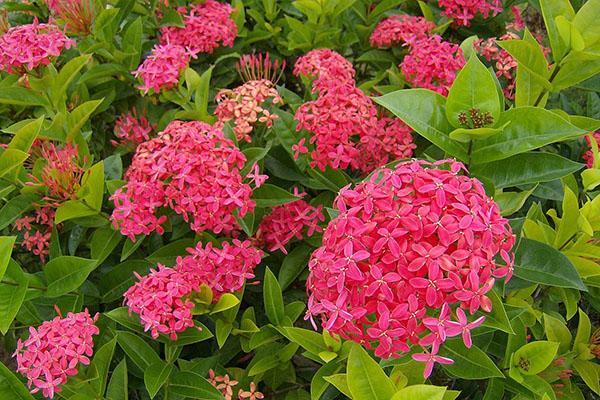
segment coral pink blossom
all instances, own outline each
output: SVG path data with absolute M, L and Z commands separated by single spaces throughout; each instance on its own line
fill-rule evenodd
M 426 38 L 435 27 L 434 23 L 422 17 L 414 16 L 404 14 L 402 15 L 395 15 L 381 21 L 370 36 L 370 44 L 374 47 L 389 47 L 396 44 L 407 45 L 411 45 L 424 38 Z
M 379 169 L 367 180 L 353 188 L 342 188 L 334 204 L 340 214 L 330 222 L 323 235 L 323 245 L 314 252 L 309 263 L 310 274 L 306 285 L 309 296 L 307 318 L 320 317 L 324 328 L 375 350 L 375 354 L 381 357 L 396 357 L 409 350 L 410 343 L 425 347 L 433 346 L 426 359 L 438 362 L 435 349 L 448 337 L 464 334 L 467 344 L 470 338 L 465 332 L 478 325 L 480 319 L 470 325 L 459 311 L 457 324 L 452 323 L 452 307 L 467 309 L 472 314 L 478 310 L 491 311 L 491 302 L 486 293 L 492 289 L 495 278 L 510 277 L 514 258 L 510 253 L 515 240 L 507 220 L 501 217 L 497 204 L 487 196 L 481 183 L 463 174 L 464 165 L 452 160 L 443 160 L 435 163 L 413 160 L 398 164 L 394 169 Z
M 132 112 L 124 113 L 117 118 L 114 129 L 114 133 L 117 138 L 121 140 L 118 142 L 114 140 L 110 142 L 115 146 L 120 145 L 134 148 L 138 145 L 150 139 L 150 134 L 155 127 L 143 116 L 138 116 L 137 112 L 134 108 Z
M 95 13 L 95 4 L 93 0 L 47 0 L 46 3 L 53 16 L 64 23 L 67 30 L 72 33 L 77 34 L 89 34 L 93 25 Z
M 99 330 L 94 324 L 98 317 L 98 313 L 92 318 L 87 310 L 76 314 L 70 313 L 64 318 L 57 316 L 53 320 L 44 322 L 37 328 L 29 327 L 29 337 L 23 342 L 20 338 L 17 342 L 17 348 L 12 357 L 16 357 L 17 371 L 27 378 L 28 386 L 33 388 L 32 393 L 42 392 L 43 397 L 53 398 L 55 393 L 61 392 L 61 385 L 67 382 L 68 378 L 77 374 L 77 368 L 79 364 L 88 365 L 93 352 L 93 336 L 98 334 Z
M 584 153 L 583 158 L 588 168 L 593 168 L 594 164 L 594 156 L 592 148 L 591 138 L 588 136 L 586 136 L 585 139 L 590 149 Z M 597 146 L 600 146 L 600 131 L 595 131 L 597 132 L 592 133 L 593 138 L 596 143 Z
M 477 14 L 481 14 L 484 18 L 488 18 L 490 16 L 494 16 L 499 13 L 502 12 L 503 8 L 501 0 L 437 0 L 442 10 L 442 15 L 452 18 L 458 25 L 469 26 L 471 21 Z
M 246 280 L 254 277 L 252 270 L 260 263 L 262 252 L 250 246 L 250 241 L 241 242 L 234 239 L 231 244 L 225 242 L 221 249 L 213 247 L 209 242 L 204 248 L 200 242 L 195 248 L 188 249 L 189 256 L 179 257 L 174 268 L 165 267 L 159 264 L 157 269 L 142 277 L 137 274 L 138 282 L 131 286 L 124 295 L 125 303 L 131 312 L 138 314 L 146 331 L 150 331 L 152 337 L 156 338 L 161 334 L 169 335 L 172 340 L 176 340 L 177 334 L 195 326 L 193 319 L 193 310 L 195 306 L 193 296 L 201 290 L 203 284 L 212 289 L 214 303 L 225 293 L 235 292 L 241 289 Z
M 263 123 L 266 127 L 271 127 L 274 121 L 278 116 L 272 113 L 267 109 L 267 105 L 276 105 L 283 102 L 277 91 L 273 82 L 265 79 L 249 81 L 238 87 L 232 90 L 228 89 L 224 89 L 218 92 L 216 99 L 218 105 L 214 112 L 220 122 L 224 123 L 229 121 L 233 121 L 233 131 L 238 141 L 243 140 L 247 142 L 251 142 L 251 138 L 250 134 L 253 130 L 256 123 Z
M 184 217 L 194 231 L 211 230 L 216 233 L 231 233 L 238 230 L 239 226 L 235 218 L 235 212 L 240 218 L 253 210 L 255 203 L 250 199 L 252 192 L 251 186 L 244 183 L 240 172 L 246 161 L 244 154 L 237 148 L 231 140 L 226 138 L 220 129 L 198 121 L 184 122 L 178 120 L 172 122 L 157 137 L 138 146 L 131 165 L 125 175 L 126 185 L 115 192 L 112 198 L 115 204 L 112 220 L 122 233 L 134 240 L 136 235 L 143 234 L 147 235 L 155 231 L 161 235 L 164 230 L 162 226 L 167 220 L 166 215 L 158 216 L 158 210 L 166 206 Z
M 230 5 L 213 0 L 207 0 L 201 3 L 191 6 L 189 10 L 184 7 L 179 8 L 178 12 L 183 15 L 184 27 L 175 27 L 171 26 L 162 28 L 160 40 L 161 44 L 167 44 L 178 45 L 186 48 L 194 54 L 201 53 L 211 53 L 220 46 L 227 46 L 232 47 L 237 34 L 237 27 L 231 16 L 233 10 Z
M 305 237 L 310 237 L 316 232 L 322 231 L 318 224 L 325 220 L 321 205 L 317 206 L 313 206 L 303 200 L 299 200 L 284 204 L 274 207 L 270 214 L 264 217 L 259 226 L 256 233 L 256 239 L 259 243 L 263 243 L 269 251 L 281 250 L 284 254 L 288 254 L 285 245 L 295 238 L 300 241 Z
M 0 37 L 0 71 L 22 74 L 28 70 L 32 70 L 40 66 L 50 64 L 53 58 L 58 57 L 64 49 L 68 49 L 76 44 L 69 38 L 56 26 L 51 24 L 41 24 L 36 21 L 34 23 L 19 26 L 11 28 Z
M 400 66 L 403 74 L 408 82 L 414 87 L 424 88 L 433 90 L 443 95 L 446 95 L 456 76 L 457 71 L 461 69 L 465 63 L 462 51 L 459 46 L 445 41 L 438 34 L 425 39 L 421 40 L 413 46 L 403 60 Z
M 495 72 L 497 77 L 506 81 L 503 90 L 505 97 L 509 99 L 514 99 L 514 92 L 516 84 L 516 71 L 518 63 L 507 51 L 500 48 L 497 43 L 495 38 L 490 38 L 485 40 L 481 39 L 475 41 L 473 45 L 476 51 L 480 53 L 487 61 L 492 61 L 494 64 Z M 510 32 L 508 32 L 499 38 L 502 40 L 519 39 L 519 36 Z
M 338 53 L 330 49 L 323 48 L 309 51 L 308 53 L 297 60 L 294 67 L 293 74 L 296 76 L 302 75 L 314 79 L 313 86 L 313 91 L 322 91 L 334 85 L 354 84 L 355 71 L 351 63 Z
M 14 226 L 16 230 L 23 233 L 23 238 L 21 244 L 22 247 L 40 258 L 41 262 L 44 263 L 49 251 L 50 240 L 52 232 L 55 210 L 50 206 L 38 207 L 33 213 L 33 215 L 27 215 L 16 220 Z
M 145 93 L 148 93 L 151 89 L 155 94 L 163 90 L 169 90 L 178 84 L 181 73 L 187 68 L 190 61 L 191 55 L 187 49 L 181 46 L 172 44 L 167 44 L 163 45 L 155 45 L 151 53 L 133 74 L 134 76 L 142 81 L 142 85 L 137 87 Z

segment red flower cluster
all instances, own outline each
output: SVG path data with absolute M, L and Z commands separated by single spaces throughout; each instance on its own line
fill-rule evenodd
M 586 136 L 585 139 L 590 149 L 584 153 L 583 158 L 588 168 L 593 168 L 594 164 L 594 156 L 592 148 L 591 138 L 588 136 Z M 600 131 L 595 131 L 597 132 L 592 133 L 593 138 L 596 143 L 596 146 L 600 147 Z
M 143 116 L 138 116 L 135 108 L 132 112 L 124 113 L 117 118 L 114 129 L 115 136 L 120 140 L 119 142 L 114 140 L 110 141 L 114 146 L 121 145 L 134 148 L 138 145 L 150 139 L 150 134 L 155 127 Z
M 127 185 L 116 191 L 113 196 L 115 207 L 112 216 L 113 223 L 123 234 L 134 240 L 136 235 L 143 234 L 147 235 L 155 231 L 162 235 L 164 230 L 162 225 L 167 219 L 166 215 L 157 216 L 157 211 L 163 207 L 169 207 L 187 221 L 191 220 L 191 228 L 197 232 L 211 230 L 216 233 L 231 233 L 239 229 L 234 213 L 241 217 L 254 209 L 255 203 L 251 200 L 252 188 L 244 183 L 240 171 L 244 166 L 246 158 L 233 142 L 225 137 L 220 129 L 198 121 L 184 122 L 178 120 L 171 122 L 157 137 L 138 146 L 131 165 L 126 174 Z
M 64 22 L 66 29 L 70 32 L 76 34 L 87 34 L 91 32 L 95 14 L 95 4 L 94 0 L 46 0 L 47 5 L 54 17 Z
M 315 146 L 310 154 L 312 159 L 311 166 L 324 170 L 328 166 L 337 169 L 351 168 L 366 173 L 383 164 L 399 156 L 408 157 L 412 156 L 412 137 L 407 135 L 408 128 L 400 121 L 387 118 L 378 119 L 376 107 L 370 98 L 357 88 L 353 79 L 354 71 L 350 63 L 338 54 L 331 51 L 319 50 L 320 53 L 311 52 L 306 56 L 299 59 L 293 71 L 315 78 L 312 89 L 319 92 L 316 100 L 304 103 L 296 110 L 297 131 L 304 129 L 312 134 L 309 142 Z M 302 141 L 293 148 L 297 154 L 309 152 Z M 324 54 L 322 59 L 317 56 Z
M 310 237 L 316 232 L 321 232 L 322 230 L 318 223 L 325 220 L 321 205 L 315 207 L 303 200 L 299 200 L 284 204 L 274 207 L 271 213 L 263 218 L 257 230 L 255 237 L 258 243 L 264 244 L 269 251 L 281 250 L 285 254 L 287 254 L 286 244 L 295 238 L 299 240 L 303 239 L 304 235 Z M 300 194 L 296 192 L 296 196 L 304 196 L 305 193 Z
M 68 49 L 76 44 L 69 38 L 56 26 L 51 24 L 39 24 L 36 19 L 33 24 L 22 25 L 11 28 L 0 37 L 0 71 L 22 74 L 28 70 L 32 70 L 42 65 L 46 65 L 50 64 L 53 58 L 59 56 L 63 49 Z
M 184 7 L 178 9 L 184 20 L 184 27 L 176 27 L 170 26 L 162 28 L 160 41 L 163 45 L 167 44 L 178 45 L 187 48 L 192 54 L 203 53 L 211 53 L 221 45 L 232 47 L 238 32 L 235 22 L 231 17 L 232 9 L 231 5 L 212 0 L 207 0 L 201 3 L 191 6 L 189 10 Z
M 479 13 L 485 18 L 487 18 L 491 15 L 494 16 L 503 10 L 502 4 L 501 0 L 437 0 L 442 10 L 442 15 L 452 18 L 458 25 L 469 26 L 472 19 Z
M 354 189 L 343 188 L 334 203 L 340 214 L 331 221 L 324 233 L 323 245 L 313 253 L 309 264 L 310 274 L 307 283 L 309 297 L 307 318 L 320 315 L 324 328 L 375 350 L 379 357 L 395 357 L 408 350 L 411 343 L 432 349 L 416 359 L 427 358 L 428 364 L 439 361 L 437 350 L 447 337 L 462 334 L 466 345 L 470 345 L 469 330 L 481 323 L 482 319 L 469 323 L 461 310 L 456 310 L 457 320 L 451 320 L 451 305 L 457 305 L 473 314 L 479 309 L 490 312 L 491 302 L 486 293 L 493 288 L 494 278 L 511 277 L 513 258 L 510 253 L 515 240 L 507 220 L 501 217 L 498 206 L 486 195 L 481 182 L 459 173 L 465 166 L 452 160 L 444 160 L 434 163 L 415 160 L 399 164 L 395 169 L 382 169 Z M 437 169 L 448 164 L 449 170 Z M 503 264 L 495 260 L 499 254 Z
M 37 328 L 29 327 L 29 336 L 24 342 L 19 339 L 13 357 L 16 357 L 17 371 L 27 378 L 29 388 L 34 387 L 32 393 L 42 392 L 44 397 L 53 398 L 55 393 L 61 392 L 60 385 L 67 383 L 68 377 L 78 374 L 77 368 L 79 364 L 89 365 L 93 350 L 93 336 L 99 333 L 99 329 L 93 324 L 98 318 L 98 313 L 92 318 L 87 310 L 76 314 L 70 313 L 64 318 L 57 316 L 53 320 L 44 322 Z
M 161 90 L 169 90 L 178 84 L 180 75 L 188 66 L 192 54 L 185 48 L 181 46 L 172 44 L 166 44 L 154 46 L 151 53 L 138 68 L 133 74 L 136 78 L 140 78 L 143 84 L 137 87 L 145 93 L 147 93 L 151 90 L 158 94 Z
M 381 21 L 372 33 L 370 37 L 370 44 L 374 47 L 389 47 L 395 44 L 410 45 L 418 41 L 427 37 L 435 27 L 434 23 L 421 17 L 403 14 L 401 15 L 394 15 Z
M 487 40 L 479 39 L 475 41 L 473 45 L 476 51 L 482 55 L 487 61 L 493 61 L 495 68 L 497 77 L 500 78 L 504 77 L 506 79 L 507 83 L 503 89 L 503 92 L 506 98 L 510 99 L 514 99 L 514 93 L 516 81 L 516 71 L 518 63 L 507 51 L 500 48 L 496 42 L 496 38 L 488 38 Z M 502 40 L 519 39 L 518 35 L 508 32 L 499 38 Z
M 35 210 L 32 215 L 27 215 L 16 220 L 14 224 L 15 229 L 20 232 L 24 232 L 23 239 L 21 244 L 27 251 L 31 252 L 39 257 L 43 264 L 46 257 L 49 253 L 49 248 L 55 213 L 55 209 L 49 206 L 44 206 Z M 38 226 L 32 226 L 34 224 Z
M 194 308 L 193 295 L 201 290 L 201 285 L 206 285 L 212 289 L 214 303 L 225 293 L 231 293 L 240 290 L 248 279 L 254 278 L 252 271 L 261 262 L 262 252 L 251 246 L 250 241 L 233 240 L 231 244 L 224 241 L 221 249 L 213 247 L 211 242 L 204 247 L 200 242 L 196 247 L 188 249 L 190 255 L 178 258 L 174 269 L 160 265 L 146 276 L 142 277 L 136 274 L 139 281 L 129 288 L 124 295 L 125 301 L 131 312 L 137 313 L 146 330 L 156 339 L 160 333 L 170 335 L 172 340 L 176 340 L 177 334 L 195 325 L 192 312 Z

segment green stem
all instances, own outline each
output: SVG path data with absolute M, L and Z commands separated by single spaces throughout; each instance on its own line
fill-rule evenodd
M 41 291 L 45 291 L 48 289 L 45 287 L 43 287 L 35 285 L 28 285 L 28 288 Z M 0 281 L 1 284 L 5 284 L 16 287 L 21 286 L 21 285 L 15 282 L 14 282 L 3 280 Z
M 541 92 L 536 100 L 533 105 L 534 106 L 538 106 L 547 92 L 548 92 L 548 89 L 544 88 Z M 549 83 L 553 83 L 552 82 L 558 73 L 560 69 L 560 65 L 557 65 L 548 80 Z

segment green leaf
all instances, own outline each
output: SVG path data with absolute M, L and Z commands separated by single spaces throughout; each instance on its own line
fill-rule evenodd
M 504 376 L 493 361 L 480 349 L 474 345 L 468 350 L 460 339 L 452 339 L 446 341 L 440 349 L 441 355 L 448 357 L 454 360 L 454 364 L 447 365 L 443 365 L 443 368 L 452 375 L 464 379 L 484 379 Z
M 42 106 L 47 107 L 49 104 L 45 97 L 40 95 L 29 89 L 21 87 L 3 87 L 0 91 L 0 104 L 19 106 Z
M 68 88 L 82 68 L 89 62 L 92 56 L 86 54 L 72 59 L 64 65 L 56 77 L 51 87 L 51 97 L 55 106 L 64 100 Z
M 186 249 L 195 245 L 195 241 L 190 239 L 182 239 L 170 243 L 162 247 L 155 251 L 146 258 L 146 260 L 154 264 L 160 263 L 164 265 L 171 265 L 175 263 L 176 258 L 180 256 L 184 256 L 188 254 Z
M 420 384 L 422 385 L 413 385 L 402 389 L 395 394 L 390 400 L 443 400 L 446 392 L 446 387 L 442 387 L 429 385 Z
M 569 0 L 540 0 L 540 5 L 552 51 L 552 54 L 555 61 L 560 61 L 566 53 L 567 47 L 561 38 L 555 23 L 555 17 L 562 16 L 571 21 L 575 15 L 575 14 Z
M 544 321 L 544 325 L 546 336 L 550 341 L 559 343 L 559 353 L 561 354 L 570 350 L 572 337 L 571 333 L 565 324 L 560 320 L 548 314 L 544 313 L 543 316 Z
M 544 109 L 533 107 L 522 107 L 509 110 L 501 114 L 499 125 L 508 124 L 501 133 L 486 139 L 473 142 L 473 150 L 471 160 L 473 164 L 482 164 L 505 159 L 514 155 L 527 152 L 549 144 L 575 138 L 583 135 L 587 132 L 578 128 L 555 113 Z
M 4 280 L 13 283 L 12 285 L 4 284 L 0 284 L 0 332 L 4 335 L 7 333 L 25 298 L 28 286 L 29 280 L 20 267 L 14 260 L 10 259 L 5 273 Z
M 483 113 L 489 113 L 492 117 L 495 124 L 498 120 L 501 111 L 500 104 L 500 100 L 496 88 L 496 84 L 491 72 L 487 69 L 479 59 L 475 53 L 469 59 L 465 65 L 460 71 L 456 77 L 449 91 L 446 102 L 446 116 L 449 122 L 456 128 L 467 128 L 459 122 L 459 114 L 463 113 L 468 114 L 469 110 L 477 109 Z
M 231 293 L 224 293 L 215 305 L 211 311 L 211 314 L 215 314 L 232 308 L 240 304 L 240 299 Z
M 18 174 L 20 168 L 23 163 L 29 156 L 26 152 L 16 149 L 9 149 L 4 150 L 0 155 L 0 177 L 4 177 L 4 179 L 10 182 L 14 182 Z
M 331 384 L 343 394 L 348 397 L 352 399 L 352 395 L 349 388 L 347 378 L 347 374 L 334 374 L 329 376 L 324 377 L 325 381 Z
M 513 353 L 511 367 L 516 367 L 522 375 L 536 375 L 546 369 L 552 362 L 557 352 L 559 345 L 558 343 L 546 341 L 537 341 L 526 344 Z
M 573 26 L 581 35 L 585 42 L 586 48 L 596 43 L 600 38 L 600 27 L 597 22 L 600 18 L 600 0 L 587 0 L 578 11 L 573 20 Z
M 10 261 L 11 261 L 11 256 L 13 248 L 16 238 L 16 236 L 0 236 L 0 281 L 3 278 Z
M 476 128 L 472 129 L 458 128 L 449 133 L 449 137 L 454 140 L 465 143 L 467 143 L 472 140 L 481 140 L 498 134 L 503 131 L 503 127 L 499 128 L 494 128 L 485 127 L 481 128 Z
M 169 384 L 169 391 L 174 394 L 199 400 L 223 400 L 223 394 L 215 388 L 202 376 L 190 371 L 180 371 L 172 374 Z
M 581 377 L 589 388 L 597 394 L 600 395 L 600 367 L 596 364 L 589 361 L 579 360 L 581 359 L 574 359 L 573 362 L 573 366 L 575 370 Z
M 15 221 L 22 213 L 31 208 L 33 203 L 39 200 L 39 196 L 37 194 L 29 193 L 24 193 L 26 194 L 21 194 L 14 197 L 0 209 L 0 229 L 4 229 Z
M 108 342 L 95 352 L 94 357 L 90 364 L 89 369 L 91 372 L 91 376 L 95 376 L 95 379 L 91 380 L 90 384 L 94 387 L 98 396 L 102 397 L 104 394 L 104 390 L 106 386 L 110 366 L 114 353 L 117 341 L 118 339 L 114 338 Z
M 498 329 L 510 334 L 514 334 L 510 321 L 508 317 L 503 303 L 501 298 L 495 290 L 491 290 L 486 294 L 492 303 L 492 309 L 490 313 L 485 313 L 485 321 L 483 325 Z
M 79 288 L 84 283 L 88 276 L 97 266 L 97 261 L 73 256 L 60 256 L 49 261 L 44 268 L 44 274 L 48 283 L 48 288 L 46 294 L 49 297 L 57 297 L 75 290 Z
M 583 51 L 576 51 L 572 50 L 562 61 L 560 67 L 557 71 L 552 83 L 552 91 L 557 92 L 577 84 L 600 73 L 600 45 L 596 44 L 594 47 L 586 49 Z
M 96 100 L 88 101 L 80 105 L 67 115 L 67 121 L 68 129 L 66 137 L 66 141 L 70 142 L 74 140 L 76 136 L 81 133 L 81 130 L 85 124 L 90 118 L 94 112 L 100 105 L 104 101 L 102 99 Z
M 586 313 L 581 309 L 579 309 L 579 318 L 577 332 L 574 342 L 574 346 L 580 343 L 587 346 L 590 338 L 591 333 L 591 329 L 592 329 L 590 320 Z
M 82 201 L 92 209 L 99 211 L 101 210 L 104 190 L 104 168 L 103 161 L 100 161 L 87 170 L 82 179 L 82 184 L 77 194 Z
M 284 258 L 278 276 L 278 280 L 282 290 L 287 289 L 289 285 L 293 283 L 297 278 L 306 268 L 313 249 L 311 246 L 301 243 L 293 248 L 291 252 Z
M 17 130 L 14 135 L 8 146 L 9 149 L 13 149 L 18 150 L 28 153 L 33 143 L 38 136 L 41 130 L 44 121 L 44 117 L 41 117 L 26 124 Z
M 98 211 L 91 208 L 87 205 L 77 200 L 68 200 L 60 205 L 56 211 L 55 216 L 55 225 L 72 219 L 95 215 L 97 215 Z
M 498 192 L 494 195 L 494 199 L 500 208 L 502 216 L 508 216 L 512 215 L 521 209 L 528 198 L 533 194 L 537 187 L 537 185 L 528 190 L 516 192 Z
M 123 359 L 117 366 L 113 371 L 110 381 L 107 388 L 106 396 L 107 400 L 128 400 L 128 379 L 127 366 L 126 359 Z
M 554 242 L 554 247 L 559 248 L 563 248 L 578 232 L 579 207 L 577 195 L 565 184 L 563 188 L 564 194 L 562 205 L 562 214 L 560 220 L 555 218 L 555 224 L 557 225 L 556 234 Z
M 515 266 L 514 270 L 515 276 L 528 281 L 545 285 L 576 289 L 587 291 L 571 261 L 563 254 L 555 249 L 541 242 L 525 238 L 521 238 L 520 242 L 515 252 Z
M 347 368 L 347 377 L 349 389 L 354 399 L 375 400 L 388 400 L 393 397 L 396 390 L 394 385 L 382 369 L 359 344 L 353 343 L 349 354 Z
M 479 177 L 483 177 L 492 181 L 495 188 L 499 189 L 543 182 L 549 182 L 563 177 L 581 169 L 584 165 L 552 153 L 536 152 L 531 152 L 516 155 L 504 160 L 475 165 L 471 169 L 471 174 Z
M 147 390 L 149 394 L 151 399 L 153 399 L 161 388 L 166 382 L 174 368 L 172 364 L 168 364 L 164 361 L 160 360 L 160 361 L 153 364 L 148 367 L 144 372 L 144 383 Z
M 4 364 L 0 362 L 0 398 L 4 399 L 19 400 L 35 400 L 26 387 Z
M 284 204 L 300 199 L 287 191 L 274 185 L 268 184 L 263 184 L 258 188 L 254 190 L 252 198 L 256 203 L 256 207 L 273 207 L 277 205 Z
M 161 362 L 161 360 L 157 354 L 148 343 L 147 343 L 141 338 L 135 334 L 123 331 L 117 331 L 117 339 L 120 346 L 130 359 L 143 371 L 149 368 L 150 366 Z
M 316 355 L 317 355 L 321 352 L 329 350 L 326 346 L 322 335 L 314 331 L 295 327 L 279 327 L 278 331 L 289 340 L 299 345 L 306 350 Z
M 393 92 L 380 97 L 373 98 L 374 101 L 387 109 L 402 120 L 419 134 L 449 154 L 462 160 L 467 160 L 467 151 L 466 146 L 451 139 L 448 135 L 452 128 L 446 117 L 446 99 L 438 93 L 425 89 L 407 89 Z
M 547 83 L 547 78 L 549 75 L 548 65 L 541 47 L 537 42 L 534 43 L 526 39 L 521 39 L 517 40 L 513 40 L 497 41 L 498 45 L 508 52 L 512 56 L 519 62 L 519 68 L 523 68 L 541 83 L 545 82 L 545 86 L 549 87 L 549 83 Z
M 278 326 L 283 320 L 284 316 L 284 306 L 282 292 L 278 282 L 271 270 L 267 267 L 265 271 L 264 286 L 263 297 L 266 314 L 270 322 Z
M 585 47 L 585 43 L 583 38 L 577 29 L 568 19 L 561 15 L 561 16 L 556 17 L 555 22 L 563 43 L 567 44 L 569 48 L 578 51 L 582 51 Z
M 101 264 L 112 252 L 121 241 L 122 237 L 119 231 L 114 230 L 110 224 L 109 226 L 96 229 L 93 234 L 90 241 L 91 257 L 96 260 L 98 264 Z
M 123 42 L 123 49 L 127 52 L 127 56 L 124 58 L 123 63 L 128 71 L 134 70 L 138 65 L 141 57 L 142 43 L 143 27 L 142 18 L 138 17 L 129 25 L 123 34 L 122 44 Z

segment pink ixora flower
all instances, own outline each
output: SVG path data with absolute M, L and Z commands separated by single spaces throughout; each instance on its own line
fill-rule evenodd
M 323 48 L 309 51 L 307 54 L 301 57 L 296 61 L 293 72 L 294 76 L 305 76 L 314 79 L 313 84 L 313 92 L 326 90 L 335 85 L 354 84 L 355 71 L 351 63 L 338 53 L 330 49 Z
M 162 226 L 168 218 L 164 215 L 158 216 L 158 211 L 165 207 L 170 208 L 191 224 L 191 228 L 197 232 L 208 230 L 218 233 L 231 233 L 240 229 L 234 214 L 242 217 L 254 209 L 255 203 L 251 200 L 252 188 L 244 182 L 240 173 L 246 161 L 244 154 L 237 148 L 231 140 L 226 138 L 220 129 L 198 121 L 184 122 L 176 120 L 170 123 L 165 130 L 159 133 L 158 137 L 143 143 L 137 147 L 132 163 L 125 176 L 127 184 L 112 195 L 115 205 L 112 217 L 113 223 L 122 233 L 134 240 L 136 235 L 143 234 L 147 235 L 155 231 L 161 235 L 164 230 Z
M 361 343 L 381 357 L 396 357 L 409 350 L 411 344 L 434 348 L 427 354 L 428 369 L 438 362 L 437 349 L 448 337 L 462 335 L 467 346 L 471 345 L 470 330 L 483 323 L 482 317 L 470 323 L 463 310 L 472 314 L 479 310 L 490 311 L 491 303 L 486 294 L 491 290 L 495 278 L 510 277 L 513 261 L 510 253 L 515 241 L 508 221 L 501 217 L 498 206 L 486 194 L 480 182 L 465 175 L 463 164 L 452 160 L 443 160 L 435 163 L 413 160 L 400 163 L 393 169 L 384 168 L 375 171 L 370 178 L 353 188 L 346 187 L 341 190 L 334 203 L 340 214 L 330 222 L 323 235 L 323 245 L 314 252 L 309 263 L 310 274 L 307 281 L 308 305 L 307 318 L 320 317 L 323 327 L 347 339 Z
M 600 131 L 596 131 L 585 137 L 586 142 L 589 148 L 590 149 L 586 151 L 583 156 L 584 161 L 586 161 L 586 166 L 589 168 L 593 168 L 594 164 L 594 156 L 592 148 L 592 138 L 589 136 L 592 136 L 594 141 L 595 141 L 597 147 L 599 147 L 600 145 Z
M 138 314 L 146 331 L 150 331 L 152 337 L 156 338 L 161 334 L 169 335 L 172 340 L 176 340 L 177 334 L 195 326 L 193 319 L 193 310 L 195 306 L 193 296 L 198 293 L 204 284 L 213 291 L 213 301 L 217 302 L 224 293 L 236 292 L 242 288 L 247 279 L 254 278 L 253 269 L 261 262 L 262 252 L 251 246 L 249 241 L 234 240 L 230 243 L 224 242 L 221 248 L 213 247 L 210 243 L 203 247 L 202 243 L 198 243 L 196 247 L 188 249 L 189 255 L 178 258 L 173 269 L 160 265 L 144 277 L 135 274 L 139 281 L 129 288 L 124 295 L 125 304 L 131 312 Z
M 404 58 L 400 66 L 403 74 L 407 80 L 413 87 L 424 88 L 436 91 L 442 95 L 446 95 L 456 76 L 457 71 L 461 69 L 465 63 L 463 53 L 459 46 L 445 41 L 438 35 L 434 35 L 420 41 L 411 47 L 409 52 Z
M 370 37 L 370 44 L 374 47 L 389 47 L 396 44 L 407 45 L 413 45 L 418 41 L 428 36 L 435 27 L 434 23 L 421 17 L 403 14 L 401 15 L 394 15 L 383 20 L 379 23 L 373 32 Z
M 155 127 L 148 121 L 146 117 L 142 115 L 138 116 L 137 110 L 135 108 L 131 111 L 120 115 L 115 122 L 114 133 L 119 140 L 120 141 L 110 141 L 115 146 L 120 145 L 134 148 L 138 145 L 150 139 L 150 134 Z
M 47 5 L 53 16 L 64 23 L 67 30 L 72 33 L 81 35 L 90 34 L 95 15 L 95 4 L 94 0 L 46 0 Z
M 236 24 L 231 17 L 233 10 L 229 4 L 223 3 L 213 0 L 206 0 L 206 1 L 190 6 L 189 10 L 184 7 L 178 8 L 178 12 L 183 15 L 184 27 L 177 27 L 169 26 L 161 29 L 160 43 L 164 45 L 167 44 L 178 45 L 187 48 L 192 54 L 203 53 L 211 53 L 220 46 L 227 46 L 232 47 L 235 39 L 238 33 Z
M 142 85 L 137 87 L 145 93 L 148 93 L 151 89 L 154 93 L 158 93 L 164 90 L 169 90 L 178 84 L 181 73 L 187 68 L 192 55 L 187 49 L 182 46 L 171 44 L 155 45 L 151 53 L 133 74 L 134 76 L 142 81 Z
M 33 213 L 17 219 L 14 223 L 15 230 L 23 233 L 23 238 L 21 244 L 22 247 L 40 258 L 41 262 L 44 263 L 49 252 L 50 240 L 54 223 L 55 208 L 47 205 L 45 206 L 37 206 Z
M 93 336 L 98 334 L 99 330 L 94 324 L 98 318 L 98 313 L 93 318 L 87 310 L 79 313 L 68 313 L 64 319 L 57 315 L 53 320 L 44 322 L 37 328 L 29 327 L 29 337 L 23 342 L 20 338 L 17 342 L 17 349 L 13 355 L 16 359 L 17 371 L 27 378 L 27 382 L 33 393 L 41 392 L 44 397 L 53 398 L 55 393 L 61 392 L 61 385 L 67 382 L 68 378 L 77 374 L 77 368 L 79 364 L 88 365 L 93 352 Z
M 437 0 L 442 10 L 442 15 L 452 18 L 458 25 L 469 26 L 471 21 L 477 14 L 481 14 L 484 18 L 488 18 L 490 15 L 493 16 L 503 11 L 502 0 Z
M 40 66 L 50 64 L 53 59 L 59 56 L 64 49 L 68 49 L 76 44 L 69 38 L 55 25 L 51 24 L 39 24 L 36 19 L 32 24 L 21 25 L 10 29 L 0 37 L 0 71 L 21 74 L 34 69 Z

